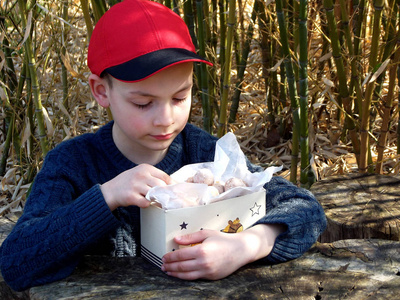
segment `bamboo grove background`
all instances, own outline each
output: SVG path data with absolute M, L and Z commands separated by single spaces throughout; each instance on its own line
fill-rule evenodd
M 229 130 L 236 134 L 245 152 L 253 162 L 265 167 L 271 164 L 284 165 L 291 181 L 308 188 L 314 181 L 331 175 L 349 172 L 398 174 L 399 112 L 398 107 L 400 70 L 398 66 L 400 55 L 399 0 L 335 0 L 312 1 L 280 0 L 166 0 L 161 2 L 179 14 L 186 22 L 199 53 L 215 64 L 213 68 L 200 65 L 195 68 L 196 82 L 191 121 L 218 137 Z M 96 22 L 118 0 L 62 0 L 58 1 L 36 0 L 0 0 L 0 27 L 0 77 L 1 119 L 0 136 L 1 149 L 0 171 L 2 190 L 0 215 L 10 209 L 18 209 L 47 152 L 61 141 L 85 132 L 92 132 L 112 118 L 111 114 L 97 106 L 91 96 L 87 81 L 89 71 L 86 65 L 87 45 Z

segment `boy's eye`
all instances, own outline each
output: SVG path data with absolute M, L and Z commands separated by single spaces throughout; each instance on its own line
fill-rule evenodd
M 184 97 L 180 98 L 176 97 L 173 99 L 178 102 L 182 102 L 186 100 L 187 98 L 188 97 Z
M 150 105 L 150 103 L 144 104 L 138 104 L 134 103 L 135 106 L 140 109 L 144 109 Z

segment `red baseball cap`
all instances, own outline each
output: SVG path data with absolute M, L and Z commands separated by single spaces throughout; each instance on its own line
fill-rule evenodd
M 168 67 L 183 62 L 202 62 L 212 66 L 212 63 L 197 55 L 188 29 L 183 19 L 170 9 L 156 2 L 145 0 L 125 0 L 112 6 L 100 19 L 96 25 L 91 37 L 88 50 L 88 65 L 92 73 L 99 76 L 105 71 L 118 80 L 130 82 L 143 80 Z

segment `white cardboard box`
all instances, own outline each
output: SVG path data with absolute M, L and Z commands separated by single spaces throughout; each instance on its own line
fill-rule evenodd
M 176 236 L 191 233 L 204 229 L 211 229 L 223 231 L 231 228 L 230 232 L 234 232 L 243 230 L 249 227 L 265 215 L 265 190 L 247 195 L 229 199 L 207 205 L 169 210 L 164 210 L 153 205 L 147 208 L 141 210 L 141 255 L 154 264 L 161 267 L 163 255 L 167 253 L 178 249 L 178 245 L 172 240 Z

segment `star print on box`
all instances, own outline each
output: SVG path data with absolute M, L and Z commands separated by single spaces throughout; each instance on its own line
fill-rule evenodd
M 184 222 L 181 224 L 180 223 L 181 230 L 186 229 L 187 229 L 187 226 L 188 224 Z
M 261 205 L 259 205 L 256 203 L 253 204 L 255 205 L 251 208 L 250 209 L 252 212 L 252 216 L 257 215 L 255 214 L 259 215 L 259 211 L 261 207 Z

